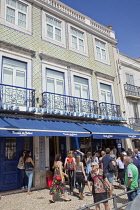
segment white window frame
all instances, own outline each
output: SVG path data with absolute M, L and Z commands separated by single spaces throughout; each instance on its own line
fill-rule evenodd
M 71 69 L 71 80 L 72 92 L 72 96 L 75 97 L 75 88 L 74 84 L 75 84 L 74 80 L 74 76 L 80 77 L 84 79 L 87 79 L 88 81 L 88 99 L 91 100 L 92 100 L 92 78 L 88 73 L 82 72 L 82 76 L 81 77 L 81 72 L 75 69 Z
M 112 100 L 112 104 L 115 104 L 115 98 L 114 91 L 114 87 L 113 83 L 105 79 L 104 80 L 100 78 L 101 79 L 97 78 L 98 92 L 99 101 L 98 99 L 99 103 L 104 102 L 100 99 L 102 99 L 100 85 L 100 83 L 111 86 Z
M 109 54 L 108 47 L 108 43 L 105 41 L 95 36 L 93 36 L 93 40 L 94 52 L 95 60 L 96 60 L 103 63 L 110 65 Z M 105 44 L 105 48 L 101 48 L 100 46 L 100 53 L 102 49 L 105 49 L 106 57 L 106 59 L 102 59 L 102 55 L 101 58 L 97 57 L 97 53 L 96 48 L 97 44 L 96 46 L 96 40 L 97 40 Z
M 59 94 L 64 94 L 65 92 L 64 85 L 65 87 L 64 73 L 64 72 L 56 71 L 58 72 L 63 73 L 63 80 L 57 79 L 57 78 L 56 74 L 54 77 L 48 77 L 47 74 L 47 70 L 51 70 L 55 72 L 56 70 L 52 69 L 50 69 L 46 68 L 46 91 L 49 92 L 47 89 L 47 82 L 48 78 L 51 79 L 55 80 L 54 81 L 54 92 L 52 93 Z M 57 81 L 63 81 L 63 93 L 57 93 L 56 90 L 57 85 Z
M 44 11 L 42 11 L 42 39 L 46 41 L 48 41 L 52 43 L 63 47 L 66 48 L 66 42 L 65 27 L 65 22 L 59 18 L 54 16 L 54 15 L 48 13 Z M 53 38 L 48 37 L 47 34 L 47 25 L 46 16 L 49 16 L 55 19 L 56 19 L 61 22 L 61 41 L 58 41 L 54 39 L 54 37 L 55 33 L 54 32 Z M 54 31 L 55 26 L 53 24 L 53 33 Z
M 134 85 L 135 87 L 134 81 L 134 75 L 127 72 L 126 75 L 126 83 L 130 85 Z M 133 84 L 129 83 L 127 83 L 127 74 L 129 76 L 129 80 L 130 80 L 130 76 L 132 76 L 133 78 Z
M 87 40 L 87 36 L 86 31 L 83 30 L 71 24 L 68 24 L 68 28 L 69 42 L 69 48 L 70 50 L 83 55 L 88 56 L 88 49 Z M 77 49 L 73 48 L 72 43 L 72 36 L 74 36 L 71 32 L 71 28 L 72 28 L 79 31 L 83 33 L 84 48 L 84 51 L 79 50 L 79 46 Z M 77 37 L 79 41 L 79 38 L 81 39 L 83 38 L 78 37 Z
M 0 1 L 0 20 L 1 24 L 5 25 L 12 28 L 28 34 L 31 34 L 32 30 L 32 23 L 31 19 L 32 15 L 32 8 L 31 4 L 26 1 L 26 2 L 22 0 L 20 0 L 18 1 L 26 5 L 27 5 L 26 21 L 26 28 L 22 27 L 18 25 L 18 16 L 17 14 L 19 10 L 18 9 L 11 6 L 7 4 L 6 5 L 6 0 L 4 1 Z M 15 17 L 15 24 L 11 23 L 7 21 L 6 20 L 6 10 L 7 6 L 12 9 L 16 10 Z M 23 11 L 22 13 L 24 13 Z
M 78 83 L 74 81 L 74 92 L 75 90 L 75 85 L 79 85 L 80 87 L 80 92 L 82 95 L 82 91 L 83 93 L 82 89 L 83 87 L 87 87 L 88 91 L 88 97 L 85 99 L 89 99 L 89 85 L 90 84 L 86 85 L 83 84 L 79 83 Z M 80 96 L 80 98 L 84 98 L 83 95 Z M 80 77 L 80 78 L 85 79 L 87 78 Z M 74 77 L 77 77 L 75 74 Z M 75 96 L 75 91 L 74 94 Z M 77 97 L 76 95 L 75 97 Z M 89 83 L 89 80 L 88 82 Z
M 9 58 L 10 59 L 19 60 L 19 61 L 27 63 L 26 78 L 25 77 L 26 81 L 26 88 L 28 88 L 32 89 L 32 60 L 30 56 L 28 56 L 18 53 L 16 53 L 12 51 L 11 52 L 7 50 L 1 49 L 0 50 L 0 65 L 3 66 L 2 63 L 2 58 L 5 57 Z M 3 74 L 0 74 L 0 79 L 1 83 L 2 81 L 1 75 Z
M 26 77 L 27 71 L 27 63 L 26 66 L 26 70 L 22 68 L 17 67 L 13 66 L 15 67 L 12 66 L 12 68 L 10 65 L 6 64 L 2 66 L 2 80 L 4 77 L 4 69 L 5 67 L 12 70 L 13 74 L 13 82 L 12 80 L 13 84 L 11 85 L 16 86 L 17 86 L 16 83 L 16 73 L 19 71 L 24 72 L 25 76 L 24 86 L 22 87 L 26 88 L 26 84 L 27 80 L 26 82 L 27 75 Z M 9 59 L 13 60 L 14 59 L 8 58 Z M 5 58 L 4 56 L 3 59 Z M 19 61 L 21 60 L 16 60 Z M 23 62 L 22 60 L 21 62 Z
M 56 71 L 58 71 L 64 73 L 64 95 L 67 95 L 68 93 L 68 88 L 67 73 L 67 67 L 65 66 L 59 65 L 55 63 L 50 62 L 45 60 L 42 60 L 42 92 L 46 92 L 47 90 L 46 91 L 47 86 L 47 82 L 46 80 L 47 76 L 46 73 L 46 69 L 50 69 Z

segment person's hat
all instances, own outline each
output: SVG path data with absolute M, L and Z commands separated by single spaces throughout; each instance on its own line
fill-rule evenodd
M 127 154 L 125 151 L 121 153 L 124 155 L 128 155 Z
M 92 161 L 91 166 L 97 166 L 99 164 L 97 162 L 93 162 Z

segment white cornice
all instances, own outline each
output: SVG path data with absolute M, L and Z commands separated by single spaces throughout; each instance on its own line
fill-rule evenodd
M 99 72 L 96 71 L 95 74 L 97 77 L 104 78 L 108 80 L 114 81 L 115 77 L 109 75 Z
M 88 71 L 91 75 L 94 70 L 81 66 L 67 61 L 61 59 L 51 56 L 48 55 L 43 53 L 40 53 L 39 55 L 42 60 L 46 60 L 50 62 L 51 62 L 51 61 L 61 65 L 63 65 L 74 68 L 84 71 Z
M 77 26 L 78 26 L 90 33 L 94 35 L 98 36 L 103 39 L 111 43 L 111 44 L 116 45 L 118 41 L 116 39 L 112 38 L 108 35 L 87 24 L 82 21 L 78 20 L 75 18 L 52 6 L 46 2 L 41 0 L 29 0 L 27 1 L 41 8 L 42 9 L 43 9 L 50 12 L 50 13 L 54 14 L 59 17 L 60 17 L 65 20 L 76 25 Z M 94 21 L 98 25 L 107 30 L 110 30 L 107 27 L 103 26 L 100 24 Z M 84 17 L 87 18 L 87 16 L 85 16 L 82 14 L 73 9 L 72 10 L 80 14 Z M 89 20 L 92 21 L 93 21 L 93 20 L 88 17 Z M 65 4 L 61 3 L 62 5 L 66 6 Z M 71 8 L 67 6 L 67 7 L 71 9 Z M 112 30 L 109 31 L 112 32 Z
M 137 60 L 127 56 L 121 53 L 120 52 L 120 57 L 119 55 L 121 65 L 126 66 L 124 67 L 128 67 L 134 69 L 138 71 L 140 71 L 140 61 Z
M 32 57 L 35 57 L 36 52 L 32 50 L 22 47 L 21 47 L 17 45 L 2 41 L 0 41 L 0 48 L 6 49 L 12 51 L 10 52 L 14 51 L 15 52 L 24 54 L 29 55 Z

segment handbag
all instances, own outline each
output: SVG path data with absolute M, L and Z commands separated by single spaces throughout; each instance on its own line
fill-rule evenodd
M 56 177 L 55 177 L 57 181 L 61 181 L 62 180 L 61 175 L 56 175 Z
M 107 193 L 111 192 L 110 191 L 110 187 L 107 185 L 105 183 L 99 176 L 98 178 L 102 183 Z

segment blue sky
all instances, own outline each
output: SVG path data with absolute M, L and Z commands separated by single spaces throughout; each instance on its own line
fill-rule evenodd
M 113 30 L 115 31 L 116 35 L 116 39 L 118 40 L 118 44 L 117 47 L 121 53 L 133 58 L 137 58 L 140 57 L 140 0 L 59 0 L 62 2 L 76 10 L 89 17 L 101 24 L 107 27 L 109 25 L 113 25 Z

